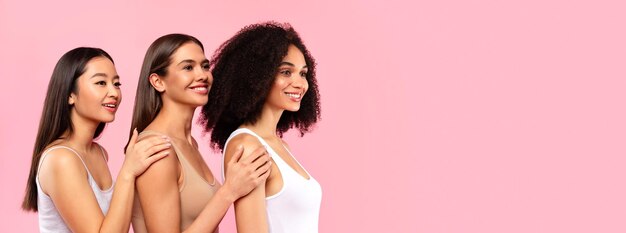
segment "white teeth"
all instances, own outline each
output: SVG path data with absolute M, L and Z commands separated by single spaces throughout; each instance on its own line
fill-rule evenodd
M 202 90 L 200 91 L 207 90 L 207 88 L 205 87 L 195 87 L 191 89 L 198 90 Z
M 108 107 L 114 108 L 117 106 L 114 104 L 103 104 L 103 106 Z
M 296 98 L 297 99 L 301 97 L 301 95 L 300 94 L 296 94 L 286 93 L 286 95 L 291 96 L 289 97 Z

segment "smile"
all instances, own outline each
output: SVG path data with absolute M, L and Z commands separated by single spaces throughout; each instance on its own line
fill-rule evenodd
M 208 92 L 208 87 L 203 85 L 204 86 L 200 86 L 190 87 L 190 89 L 197 93 L 202 94 L 207 94 Z
M 107 110 L 111 112 L 115 112 L 117 107 L 117 104 L 111 103 L 106 103 L 101 105 Z
M 294 93 L 286 92 L 284 93 L 292 99 L 298 101 L 302 98 L 302 93 Z

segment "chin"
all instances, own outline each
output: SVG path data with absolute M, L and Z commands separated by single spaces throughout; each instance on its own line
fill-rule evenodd
M 299 106 L 295 107 L 287 108 L 286 110 L 291 112 L 295 112 L 299 111 L 300 107 L 301 106 Z
M 111 119 L 104 119 L 100 122 L 104 123 L 108 123 L 107 124 L 112 122 L 116 119 L 112 118 L 109 118 Z

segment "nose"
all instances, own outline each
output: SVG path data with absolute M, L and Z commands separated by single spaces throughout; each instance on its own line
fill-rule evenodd
M 115 99 L 118 99 L 121 94 L 121 89 L 120 89 L 113 84 L 109 85 L 107 86 L 109 86 L 108 91 L 108 97 L 111 97 Z
M 206 70 L 201 67 L 200 67 L 196 73 L 197 76 L 196 80 L 202 82 L 208 81 L 209 83 L 212 79 L 212 76 L 210 72 Z
M 306 78 L 298 77 L 292 82 L 292 86 L 298 88 L 306 88 L 306 87 L 308 84 L 308 82 Z

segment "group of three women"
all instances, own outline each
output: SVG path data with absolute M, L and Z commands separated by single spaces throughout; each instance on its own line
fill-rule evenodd
M 191 35 L 169 34 L 155 40 L 146 53 L 139 77 L 129 141 L 125 148 L 125 160 L 114 183 L 107 165 L 108 153 L 93 140 L 101 134 L 106 123 L 112 122 L 121 101 L 120 80 L 111 57 L 105 51 L 95 48 L 77 48 L 64 54 L 56 65 L 49 84 L 35 145 L 23 209 L 38 211 L 41 232 L 128 232 L 132 218 L 134 232 L 217 232 L 219 223 L 230 206 L 234 202 L 237 228 L 239 232 L 317 232 L 321 193 L 320 185 L 295 159 L 282 139 L 282 134 L 292 128 L 297 128 L 301 134 L 307 133 L 320 116 L 319 94 L 315 77 L 315 62 L 298 35 L 290 25 L 270 22 L 245 27 L 220 47 L 209 61 L 205 56 L 203 44 Z M 211 146 L 223 152 L 222 170 L 223 186 L 218 182 L 200 154 L 196 140 L 191 136 L 192 118 L 197 107 L 202 107 L 200 121 L 206 132 L 211 132 Z

